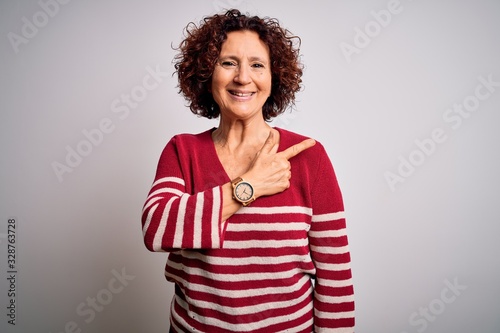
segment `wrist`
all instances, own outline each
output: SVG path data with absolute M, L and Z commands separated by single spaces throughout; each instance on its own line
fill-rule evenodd
M 233 199 L 237 201 L 243 205 L 243 206 L 247 206 L 251 203 L 256 200 L 255 190 L 251 182 L 242 177 L 238 177 L 231 181 L 233 191 L 232 195 Z

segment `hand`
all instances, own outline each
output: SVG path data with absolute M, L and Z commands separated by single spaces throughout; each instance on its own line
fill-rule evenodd
M 260 151 L 257 153 L 248 171 L 241 177 L 250 182 L 254 188 L 256 197 L 271 195 L 281 192 L 290 187 L 291 169 L 289 159 L 297 155 L 303 151 L 315 145 L 315 140 L 311 139 L 307 139 L 299 143 L 292 146 L 281 152 L 277 152 L 279 144 L 279 135 L 276 130 L 271 129 L 269 135 Z

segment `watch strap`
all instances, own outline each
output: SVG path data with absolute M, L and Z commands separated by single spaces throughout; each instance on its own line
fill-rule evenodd
M 254 192 L 249 200 L 245 201 L 240 200 L 235 194 L 235 192 L 234 192 L 236 188 L 239 183 L 244 182 L 250 185 L 252 188 L 253 190 L 253 186 L 250 183 L 246 181 L 241 177 L 237 177 L 232 181 L 231 182 L 233 190 L 232 197 L 235 200 L 239 202 L 244 206 L 246 207 L 247 206 L 252 202 L 256 200 Z

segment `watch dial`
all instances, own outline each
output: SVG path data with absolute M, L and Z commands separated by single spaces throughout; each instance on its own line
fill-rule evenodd
M 242 182 L 237 185 L 235 190 L 235 194 L 238 198 L 239 200 L 243 201 L 247 201 L 251 199 L 253 195 L 253 189 L 248 183 Z

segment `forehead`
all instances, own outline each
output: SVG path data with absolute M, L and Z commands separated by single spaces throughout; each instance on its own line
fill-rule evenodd
M 229 32 L 226 39 L 223 43 L 221 49 L 221 56 L 239 56 L 258 57 L 266 59 L 270 59 L 269 53 L 269 49 L 267 45 L 261 40 L 256 32 L 247 30 L 237 31 Z

